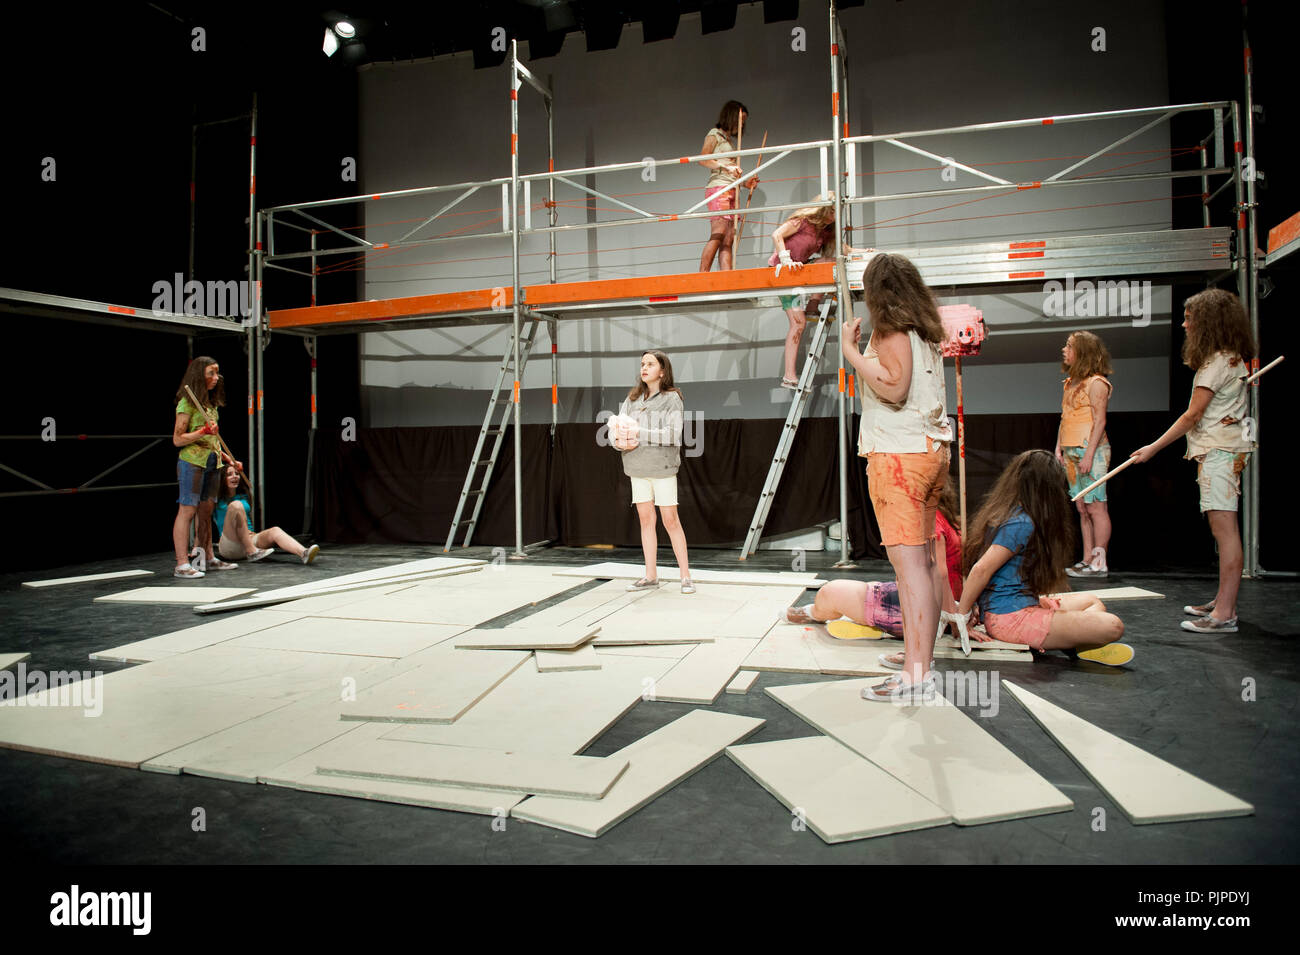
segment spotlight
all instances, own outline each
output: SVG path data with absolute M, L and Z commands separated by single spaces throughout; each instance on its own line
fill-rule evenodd
M 678 27 L 680 14 L 675 4 L 647 9 L 642 19 L 643 35 L 643 42 L 647 43 L 670 39 L 674 37 Z
M 340 20 L 335 24 L 334 29 L 338 36 L 346 40 L 355 37 L 356 33 L 356 29 L 354 25 L 346 20 Z
M 707 34 L 732 29 L 735 25 L 737 3 L 732 0 L 715 0 L 715 2 L 705 2 L 701 4 L 701 34 Z
M 340 46 L 337 36 L 332 29 L 326 27 L 322 49 L 327 57 L 333 56 Z

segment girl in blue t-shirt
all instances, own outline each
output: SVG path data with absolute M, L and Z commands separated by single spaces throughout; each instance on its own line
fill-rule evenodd
M 1058 598 L 1042 596 L 1063 590 L 1067 582 L 1063 570 L 1073 549 L 1073 515 L 1069 500 L 1065 474 L 1050 451 L 1034 450 L 1022 453 L 1009 464 L 986 497 L 971 526 L 963 554 L 967 575 L 957 613 L 967 615 L 978 602 L 987 633 L 997 640 L 1026 645 L 1039 652 L 1054 649 L 1080 651 L 1083 658 L 1118 666 L 1133 659 L 1133 649 L 1117 642 L 1124 633 L 1124 623 L 1094 595 L 1083 593 L 1063 594 Z

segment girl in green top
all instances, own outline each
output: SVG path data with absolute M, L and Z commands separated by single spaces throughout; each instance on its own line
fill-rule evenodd
M 222 449 L 217 433 L 218 408 L 225 405 L 224 383 L 217 362 L 211 357 L 201 356 L 191 360 L 178 391 L 172 443 L 180 449 L 177 466 L 179 490 L 178 513 L 173 526 L 173 539 L 176 561 L 174 576 L 182 578 L 204 577 L 204 572 L 191 566 L 188 559 L 189 527 L 197 519 L 195 543 L 206 555 L 205 567 L 218 570 L 233 569 L 238 565 L 213 557 L 211 536 L 211 518 L 219 490 L 219 470 L 222 466 Z M 186 386 L 206 405 L 205 409 L 195 408 L 187 395 Z M 214 420 L 208 424 L 204 411 Z

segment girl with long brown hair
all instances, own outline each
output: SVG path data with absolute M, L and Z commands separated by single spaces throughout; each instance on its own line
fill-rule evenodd
M 1183 607 L 1185 612 L 1200 619 L 1181 622 L 1184 630 L 1205 633 L 1237 632 L 1236 605 L 1243 565 L 1243 553 L 1237 518 L 1240 478 L 1252 451 L 1257 447 L 1248 418 L 1247 379 L 1250 360 L 1256 357 L 1256 348 L 1246 312 L 1236 294 L 1212 287 L 1190 298 L 1185 304 L 1183 328 L 1187 331 L 1182 356 L 1185 364 L 1196 371 L 1189 407 L 1158 440 L 1133 452 L 1132 456 L 1143 463 L 1180 437 L 1187 435 L 1186 459 L 1196 460 L 1201 512 L 1205 514 L 1219 550 L 1219 585 L 1215 598 L 1204 605 Z
M 1069 336 L 1062 350 L 1062 370 L 1068 375 L 1063 384 L 1062 415 L 1055 452 L 1056 458 L 1065 468 L 1072 498 L 1104 475 L 1110 469 L 1111 449 L 1105 430 L 1107 409 L 1112 387 L 1107 377 L 1113 371 L 1107 347 L 1098 336 L 1088 331 L 1077 331 Z M 1075 577 L 1108 577 L 1106 554 L 1111 532 L 1107 501 L 1107 486 L 1103 484 L 1075 502 L 1080 518 L 1084 558 L 1066 570 L 1067 575 Z
M 962 561 L 968 573 L 957 613 L 965 616 L 978 604 L 986 630 L 993 639 L 1026 645 L 1040 653 L 1050 649 L 1079 650 L 1084 658 L 1111 665 L 1120 665 L 1133 659 L 1132 649 L 1117 642 L 1124 633 L 1124 625 L 1096 596 L 1084 593 L 1045 596 L 1063 589 L 1067 581 L 1062 567 L 1073 547 L 1073 524 L 1065 476 L 1053 454 L 1044 450 L 1031 450 L 1014 457 L 990 490 L 970 526 Z
M 206 555 L 205 568 L 217 570 L 234 569 L 238 565 L 213 557 L 211 519 L 218 495 L 223 454 L 218 435 L 219 408 L 225 405 L 224 381 L 219 372 L 219 364 L 212 357 L 200 356 L 190 361 L 176 396 L 173 443 L 178 449 L 177 475 L 179 487 L 178 512 L 173 525 L 173 539 L 176 562 L 175 576 L 181 578 L 203 578 L 204 571 L 193 567 L 189 561 L 189 527 L 195 520 L 195 545 Z M 202 409 L 194 406 L 189 397 L 190 391 L 206 406 Z
M 879 252 L 867 266 L 863 276 L 864 294 L 874 329 L 865 351 L 859 349 L 861 317 L 845 323 L 841 342 L 843 353 L 861 379 L 862 412 L 858 453 L 867 458 L 869 493 L 885 547 L 897 579 L 903 620 L 905 665 L 898 676 L 862 691 L 863 697 L 874 701 L 925 702 L 933 697 L 932 656 L 946 584 L 944 557 L 936 539 L 935 513 L 948 466 L 952 433 L 947 411 L 941 346 L 945 335 L 934 297 L 908 258 Z
M 672 367 L 667 355 L 658 349 L 642 353 L 637 381 L 620 407 L 618 418 L 622 421 L 633 418 L 635 426 L 616 435 L 614 445 L 622 454 L 622 466 L 632 485 L 632 502 L 637 509 L 646 571 L 644 576 L 627 588 L 631 591 L 658 588 L 656 510 L 657 506 L 679 567 L 681 594 L 694 594 L 695 589 L 690 576 L 686 538 L 678 514 L 677 474 L 680 465 L 683 424 L 683 403 L 681 391 L 674 384 Z
M 707 208 L 717 214 L 709 219 L 710 235 L 702 254 L 699 271 L 710 271 L 716 256 L 721 271 L 733 269 L 733 253 L 735 220 L 733 215 L 721 214 L 738 208 L 738 188 L 727 189 L 743 175 L 739 162 L 734 157 L 718 160 L 701 159 L 700 164 L 712 171 L 706 184 Z M 722 108 L 716 124 L 708 133 L 700 152 L 704 154 L 733 151 L 739 148 L 737 143 L 748 120 L 748 110 L 741 102 L 730 99 Z M 746 184 L 752 189 L 758 180 L 750 179 Z

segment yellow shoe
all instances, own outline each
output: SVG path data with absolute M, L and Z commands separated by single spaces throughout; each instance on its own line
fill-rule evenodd
M 1122 643 L 1112 643 L 1102 647 L 1078 653 L 1078 658 L 1111 666 L 1122 666 L 1132 661 L 1136 653 L 1132 647 Z
M 827 627 L 830 635 L 839 639 L 849 640 L 868 639 L 880 639 L 886 635 L 883 630 L 858 624 L 845 619 L 828 622 Z

